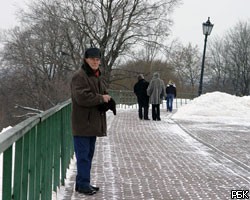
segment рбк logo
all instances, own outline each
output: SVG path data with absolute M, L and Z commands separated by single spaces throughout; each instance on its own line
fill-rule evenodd
M 231 199 L 249 199 L 249 194 L 248 196 L 249 190 L 231 190 Z

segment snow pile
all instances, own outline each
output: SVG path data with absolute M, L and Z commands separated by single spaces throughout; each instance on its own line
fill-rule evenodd
M 13 127 L 9 126 L 7 127 L 2 129 L 2 132 L 1 130 L 0 134 L 12 128 Z
M 175 114 L 171 117 L 174 119 L 192 120 L 199 121 L 203 120 L 229 123 L 235 123 L 239 124 L 243 123 L 246 124 L 246 123 L 250 124 L 249 120 L 250 118 L 250 96 L 239 97 L 225 93 L 219 92 L 213 92 L 211 93 L 207 93 L 196 98 L 191 101 L 187 104 L 179 108 Z

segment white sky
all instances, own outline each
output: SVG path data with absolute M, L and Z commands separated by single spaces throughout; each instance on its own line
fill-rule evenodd
M 202 30 L 202 23 L 207 21 L 209 16 L 211 22 L 214 26 L 210 36 L 208 37 L 219 36 L 223 36 L 228 30 L 236 25 L 241 20 L 245 21 L 250 20 L 250 10 L 249 12 L 250 4 L 250 0 L 182 0 L 183 4 L 176 8 L 173 14 L 174 24 L 172 31 L 173 37 L 178 37 L 182 43 L 186 45 L 190 42 L 194 45 L 198 45 L 201 51 L 203 50 L 204 40 L 204 36 Z M 209 37 L 208 40 L 209 43 Z
M 202 32 L 202 23 L 207 21 L 207 18 L 210 17 L 210 21 L 215 25 L 210 36 L 209 37 L 217 36 L 222 36 L 228 29 L 234 26 L 241 20 L 245 21 L 250 19 L 250 0 L 182 0 L 183 4 L 176 8 L 173 14 L 174 24 L 172 31 L 172 38 L 178 38 L 185 46 L 189 41 L 194 45 L 198 45 L 201 51 L 203 50 L 204 40 L 204 36 Z M 18 20 L 15 15 L 18 7 L 25 7 L 25 4 L 36 0 L 0 0 L 0 29 L 6 29 L 11 28 L 16 25 Z
M 0 0 L 0 29 L 6 29 L 13 28 L 16 24 L 17 26 L 18 19 L 16 16 L 17 12 L 19 8 L 24 8 L 27 2 L 31 1 L 33 0 Z

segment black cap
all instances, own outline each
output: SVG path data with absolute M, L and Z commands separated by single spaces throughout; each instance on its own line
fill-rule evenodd
M 100 49 L 93 47 L 86 49 L 84 56 L 86 58 L 101 58 L 101 54 Z

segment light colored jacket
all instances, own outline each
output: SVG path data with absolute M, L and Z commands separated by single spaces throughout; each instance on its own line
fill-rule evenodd
M 163 98 L 165 98 L 166 94 L 165 91 L 165 87 L 164 83 L 162 79 L 160 79 L 160 74 L 157 72 L 156 71 L 153 75 L 153 77 L 147 89 L 147 93 L 149 97 L 150 96 L 149 102 L 152 104 L 160 104 Z

